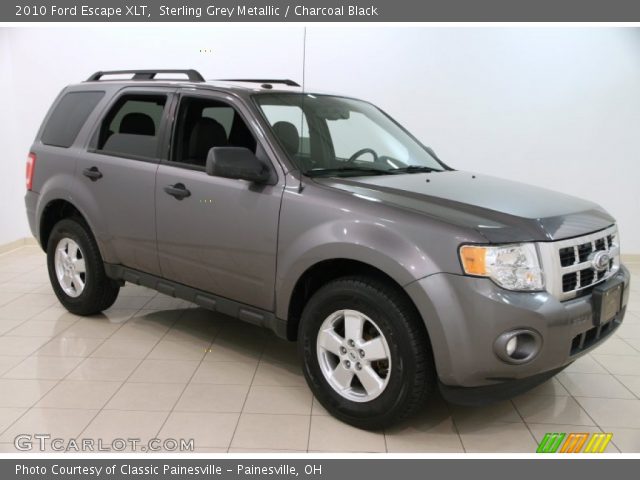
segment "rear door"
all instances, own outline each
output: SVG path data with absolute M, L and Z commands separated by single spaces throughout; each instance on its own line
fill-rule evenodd
M 157 253 L 155 215 L 155 177 L 160 160 L 166 152 L 165 133 L 169 108 L 174 98 L 175 88 L 133 87 L 122 89 L 105 110 L 92 135 L 87 153 L 78 162 L 76 176 L 79 195 L 83 195 L 85 208 L 91 210 L 87 217 L 95 219 L 95 232 L 106 262 L 123 265 L 159 276 L 160 268 Z
M 250 121 L 251 115 L 244 106 L 227 95 L 212 92 L 202 93 L 184 91 L 179 101 L 172 140 L 171 158 L 159 166 L 157 177 L 156 200 L 158 249 L 163 276 L 174 281 L 249 305 L 267 310 L 273 310 L 279 211 L 285 181 L 281 174 L 274 185 L 256 185 L 246 181 L 206 175 L 205 169 L 206 156 L 210 148 L 217 146 L 241 146 L 254 151 L 258 157 L 270 163 L 263 146 L 258 140 L 257 127 Z

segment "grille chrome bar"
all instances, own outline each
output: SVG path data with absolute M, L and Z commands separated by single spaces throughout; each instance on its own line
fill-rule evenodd
M 581 270 L 588 269 L 593 267 L 591 261 L 584 262 L 578 263 L 562 268 L 562 274 L 577 272 L 580 272 Z M 608 250 L 613 257 L 619 254 L 619 249 L 615 246 Z M 597 250 L 600 251 L 602 250 Z
M 579 237 L 553 242 L 541 242 L 537 243 L 542 268 L 544 272 L 547 291 L 561 301 L 565 301 L 574 298 L 579 295 L 580 291 L 598 284 L 613 276 L 619 269 L 620 261 L 620 250 L 617 235 L 617 227 L 614 225 L 603 230 Z M 601 251 L 608 251 L 612 258 L 605 270 L 599 271 L 595 269 L 592 260 L 593 255 Z

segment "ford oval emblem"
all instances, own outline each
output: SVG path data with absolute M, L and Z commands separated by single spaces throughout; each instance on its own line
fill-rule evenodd
M 608 268 L 611 257 L 610 253 L 607 251 L 599 251 L 595 253 L 592 259 L 592 265 L 595 270 L 600 272 L 605 270 Z

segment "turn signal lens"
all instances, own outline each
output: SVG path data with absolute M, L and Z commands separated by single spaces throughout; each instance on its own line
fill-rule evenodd
M 466 273 L 470 275 L 473 275 L 486 276 L 486 261 L 485 263 L 487 249 L 486 247 L 472 246 L 461 246 L 460 253 L 462 264 Z

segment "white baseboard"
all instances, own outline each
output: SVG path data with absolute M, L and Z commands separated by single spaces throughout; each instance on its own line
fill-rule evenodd
M 623 263 L 640 263 L 640 254 L 621 254 L 621 259 Z
M 33 237 L 25 237 L 27 238 L 22 238 L 11 242 L 0 245 L 0 254 L 25 246 L 32 245 L 38 245 L 37 240 Z

